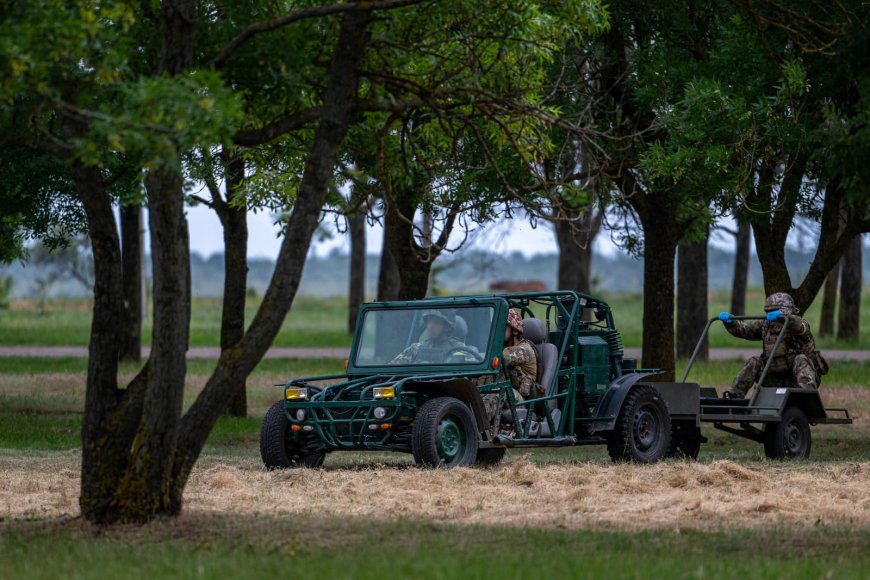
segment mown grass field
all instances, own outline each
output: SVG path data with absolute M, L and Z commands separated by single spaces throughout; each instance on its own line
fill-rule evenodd
M 83 346 L 87 344 L 90 325 L 90 302 L 84 300 L 68 301 L 50 301 L 44 307 L 33 301 L 14 301 L 11 310 L 0 310 L 0 345 L 26 345 Z M 347 307 L 344 299 L 320 299 L 300 296 L 295 301 L 275 342 L 274 346 L 317 347 L 349 347 L 352 336 L 346 331 Z M 642 297 L 640 293 L 605 293 L 601 296 L 612 306 L 617 327 L 622 333 L 625 346 L 641 347 L 642 325 Z M 190 341 L 192 346 L 215 346 L 219 345 L 221 302 L 216 299 L 196 299 L 193 304 Z M 853 349 L 870 349 L 870 292 L 863 292 L 861 310 L 861 340 L 844 342 L 830 337 L 819 338 L 816 343 L 822 348 Z M 734 338 L 716 325 L 711 331 L 711 347 L 746 347 L 751 344 Z M 760 289 L 749 290 L 747 298 L 747 312 L 761 315 L 765 296 Z M 709 310 L 711 317 L 728 308 L 730 298 L 727 292 L 712 293 Z M 818 327 L 820 303 L 819 298 L 805 315 L 814 329 Z M 258 305 L 257 299 L 248 299 L 247 320 L 252 319 Z M 150 342 L 151 326 L 147 323 L 142 333 L 145 345 Z
M 849 407 L 856 425 L 816 427 L 811 461 L 788 466 L 765 460 L 760 446 L 705 427 L 707 438 L 698 463 L 670 461 L 656 466 L 614 466 L 598 447 L 511 451 L 503 467 L 446 473 L 415 469 L 409 456 L 385 453 L 332 453 L 322 469 L 268 474 L 259 465 L 258 432 L 263 411 L 280 396 L 276 384 L 294 376 L 341 372 L 341 359 L 266 359 L 248 380 L 250 415 L 242 419 L 222 418 L 214 429 L 188 487 L 186 511 L 180 518 L 139 526 L 94 527 L 76 517 L 80 435 L 87 359 L 0 358 L 0 578 L 204 577 L 231 578 L 268 574 L 307 578 L 655 577 L 694 578 L 870 578 L 870 397 L 868 364 L 836 362 L 825 380 L 822 393 L 828 405 Z M 698 363 L 691 377 L 707 386 L 727 387 L 741 363 L 737 360 Z M 185 401 L 189 405 L 204 384 L 215 361 L 191 360 Z M 122 379 L 131 379 L 138 367 L 122 366 Z

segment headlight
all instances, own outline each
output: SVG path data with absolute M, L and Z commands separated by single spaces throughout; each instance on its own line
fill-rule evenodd
M 373 413 L 375 418 L 378 419 L 382 419 L 386 416 L 387 412 L 385 408 L 381 407 L 375 407 Z
M 302 420 L 303 422 L 306 417 L 306 411 L 303 409 L 297 409 L 295 414 L 296 420 L 301 422 Z
M 373 398 L 378 399 L 395 398 L 395 387 L 374 387 L 372 393 L 373 391 Z
M 289 387 L 285 390 L 285 399 L 289 400 L 293 400 L 308 399 L 308 393 L 307 388 Z

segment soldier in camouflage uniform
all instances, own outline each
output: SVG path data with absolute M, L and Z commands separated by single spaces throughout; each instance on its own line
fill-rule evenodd
M 502 356 L 504 367 L 510 378 L 514 397 L 517 402 L 523 401 L 539 388 L 536 383 L 537 369 L 537 357 L 531 342 L 521 338 L 523 330 L 523 320 L 520 314 L 514 309 L 509 309 L 507 325 L 505 330 L 504 347 Z M 483 401 L 488 417 L 492 420 L 497 412 L 499 394 L 495 393 L 484 395 Z M 509 405 L 505 399 L 504 406 Z
M 767 314 L 767 319 L 744 322 L 733 320 L 728 312 L 720 313 L 719 317 L 725 324 L 726 329 L 733 335 L 748 340 L 763 340 L 763 353 L 748 360 L 735 379 L 730 391 L 726 391 L 726 396 L 744 397 L 760 375 L 768 359 L 772 358 L 769 372 L 775 375 L 792 374 L 798 386 L 807 389 L 818 389 L 821 375 L 826 373 L 828 369 L 827 364 L 815 346 L 813 337 L 808 322 L 800 317 L 791 295 L 784 293 L 774 293 L 767 298 L 764 309 Z M 772 351 L 784 323 L 787 327 L 787 331 L 776 351 Z
M 502 355 L 503 363 L 508 373 L 517 401 L 522 401 L 537 393 L 538 387 L 536 382 L 537 370 L 537 359 L 533 343 L 526 339 L 522 338 L 523 328 L 523 319 L 515 309 L 510 309 L 505 334 L 505 345 Z
M 458 363 L 467 362 L 480 362 L 482 358 L 473 347 L 466 346 L 465 343 L 452 335 L 455 322 L 455 311 L 446 309 L 425 311 L 423 318 L 426 324 L 426 329 L 428 336 L 426 341 L 413 343 L 388 363 L 392 365 L 454 362 Z

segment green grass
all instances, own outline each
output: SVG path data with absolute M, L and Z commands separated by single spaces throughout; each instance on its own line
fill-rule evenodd
M 59 300 L 50 302 L 45 312 L 39 310 L 35 303 L 19 303 L 10 310 L 0 310 L 0 345 L 86 346 L 88 342 L 90 323 L 90 302 L 82 300 Z M 273 346 L 348 347 L 352 336 L 346 331 L 347 308 L 345 298 L 322 299 L 299 296 L 295 301 Z M 626 346 L 640 347 L 642 335 L 642 295 L 638 293 L 605 293 L 601 296 L 612 306 L 617 327 L 621 332 Z M 190 342 L 191 346 L 215 346 L 219 345 L 221 304 L 218 299 L 195 299 L 193 303 Z M 862 296 L 860 341 L 840 342 L 828 337 L 818 339 L 817 344 L 822 348 L 855 349 L 870 349 L 870 292 L 864 292 Z M 752 343 L 733 338 L 719 326 L 713 326 L 710 335 L 710 347 L 754 347 Z M 728 308 L 730 297 L 727 292 L 713 292 L 709 309 L 711 317 Z M 748 291 L 747 302 L 748 313 L 761 313 L 764 300 L 763 292 L 757 288 Z M 806 315 L 813 328 L 818 328 L 818 319 L 821 299 L 819 297 Z M 247 304 L 247 321 L 251 320 L 259 303 L 253 299 Z M 150 344 L 150 320 L 143 331 L 144 344 Z
M 17 303 L 19 307 L 0 311 L 0 345 L 84 346 L 88 344 L 91 318 L 91 302 L 83 300 L 52 300 L 45 311 L 39 310 L 34 303 Z M 351 335 L 346 331 L 347 311 L 346 299 L 320 299 L 305 297 L 297 297 L 273 346 L 320 347 L 350 347 Z M 221 302 L 216 299 L 193 299 L 190 334 L 190 346 L 218 346 L 220 337 Z M 246 320 L 252 321 L 260 300 L 249 299 L 246 310 Z M 150 345 L 151 333 L 151 322 L 149 317 L 143 330 L 143 344 Z
M 99 530 L 78 522 L 16 522 L 0 528 L 0 566 L 6 579 L 135 577 L 139 578 L 235 578 L 259 576 L 306 578 L 595 578 L 863 578 L 870 574 L 869 531 L 832 529 L 779 529 L 706 533 L 690 531 L 645 532 L 571 531 L 522 529 L 476 526 L 462 527 L 401 519 L 385 521 L 303 515 L 285 518 L 195 515 L 178 522 L 160 522 L 139 528 L 121 526 Z

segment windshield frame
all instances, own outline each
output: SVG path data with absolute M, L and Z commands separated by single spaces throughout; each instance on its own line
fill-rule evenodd
M 492 352 L 494 345 L 501 346 L 497 336 L 500 321 L 506 324 L 507 301 L 497 297 L 488 297 L 484 299 L 465 299 L 461 301 L 447 300 L 423 300 L 403 302 L 371 303 L 362 305 L 357 321 L 352 345 L 348 360 L 347 374 L 397 374 L 397 372 L 449 372 L 453 370 L 492 370 Z M 492 315 L 486 348 L 482 351 L 483 359 L 479 362 L 407 364 L 388 365 L 390 364 L 362 365 L 356 364 L 363 341 L 363 334 L 366 317 L 374 311 L 393 311 L 406 310 L 419 311 L 432 310 L 441 308 L 452 308 L 460 315 L 462 310 L 472 308 L 488 308 L 492 310 Z

